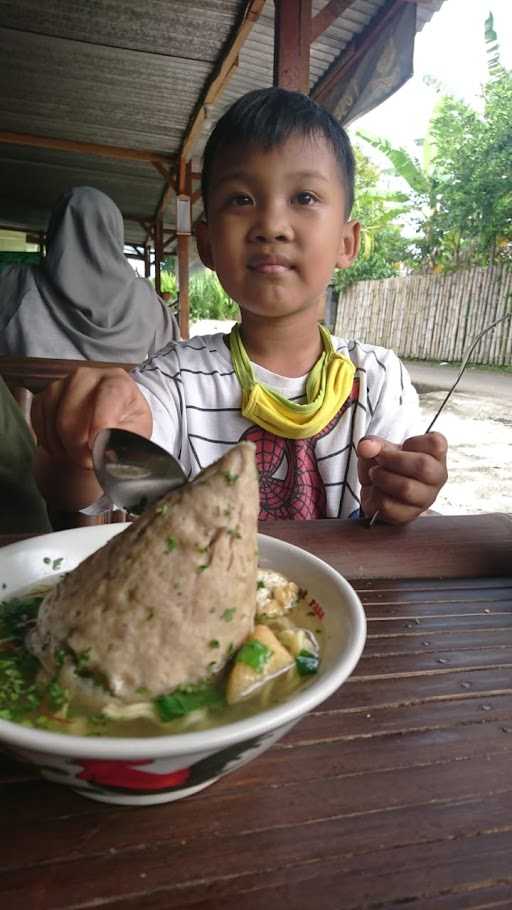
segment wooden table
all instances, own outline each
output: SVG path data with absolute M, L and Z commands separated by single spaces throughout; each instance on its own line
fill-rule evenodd
M 136 810 L 98 804 L 39 779 L 31 769 L 1 757 L 0 907 L 10 910 L 77 910 L 100 907 L 109 910 L 169 910 L 192 907 L 201 910 L 346 910 L 353 908 L 404 908 L 465 910 L 512 907 L 512 518 L 503 514 L 464 518 L 423 518 L 407 529 L 368 528 L 338 521 L 265 525 L 265 530 L 312 550 L 353 578 L 368 615 L 368 642 L 356 671 L 341 689 L 263 756 L 198 795 L 176 803 Z

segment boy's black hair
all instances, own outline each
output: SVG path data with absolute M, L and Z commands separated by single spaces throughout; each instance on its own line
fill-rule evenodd
M 275 87 L 251 91 L 237 100 L 218 121 L 209 138 L 204 150 L 201 187 L 204 207 L 207 212 L 209 190 L 212 171 L 216 160 L 228 146 L 253 144 L 269 150 L 285 142 L 293 135 L 308 137 L 323 136 L 330 146 L 337 159 L 344 186 L 346 205 L 345 217 L 349 216 L 354 199 L 355 159 L 348 136 L 343 128 L 330 113 L 304 94 Z

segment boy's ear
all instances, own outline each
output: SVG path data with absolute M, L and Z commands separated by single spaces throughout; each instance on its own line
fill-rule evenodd
M 208 268 L 214 270 L 213 258 L 209 236 L 209 231 L 208 224 L 203 221 L 199 221 L 196 227 L 196 240 L 198 252 L 202 263 Z
M 341 269 L 347 268 L 353 264 L 359 252 L 360 244 L 360 223 L 356 221 L 349 221 L 344 224 L 339 246 L 338 255 L 335 266 Z

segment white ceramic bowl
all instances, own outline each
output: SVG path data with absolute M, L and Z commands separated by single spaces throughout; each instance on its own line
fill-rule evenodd
M 196 792 L 265 751 L 309 711 L 319 705 L 343 683 L 354 669 L 363 649 L 366 636 L 365 614 L 359 599 L 346 580 L 323 561 L 301 549 L 274 538 L 259 534 L 260 565 L 281 571 L 317 600 L 325 612 L 323 619 L 323 655 L 319 671 L 309 684 L 284 702 L 249 718 L 204 731 L 146 738 L 83 737 L 43 731 L 0 720 L 0 743 L 25 761 L 38 765 L 43 776 L 52 781 L 67 785 L 83 795 L 104 802 L 131 805 L 142 805 L 176 800 Z M 8 599 L 29 586 L 71 569 L 127 526 L 122 523 L 63 531 L 26 540 L 0 549 L 0 599 Z

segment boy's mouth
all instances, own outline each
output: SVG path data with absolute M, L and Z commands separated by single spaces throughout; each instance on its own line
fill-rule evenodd
M 252 271 L 263 274 L 276 274 L 288 271 L 294 267 L 286 257 L 278 255 L 260 255 L 251 258 L 248 264 L 248 268 Z

